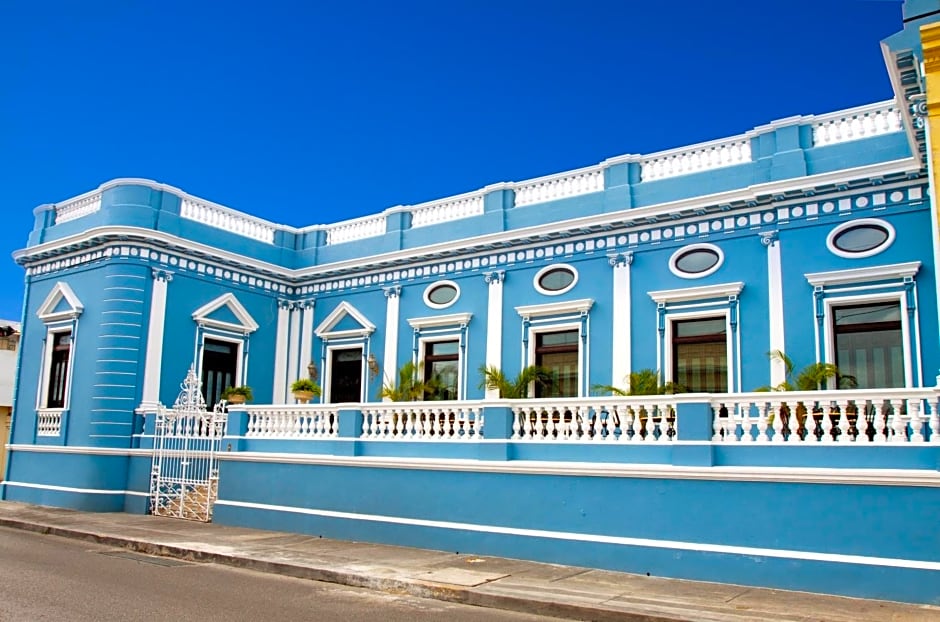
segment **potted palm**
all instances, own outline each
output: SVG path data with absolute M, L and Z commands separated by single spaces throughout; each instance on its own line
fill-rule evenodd
M 292 383 L 291 388 L 292 394 L 299 403 L 307 403 L 312 399 L 321 395 L 321 387 L 315 382 L 308 378 L 300 378 Z
M 251 387 L 246 385 L 240 386 L 229 386 L 223 390 L 220 397 L 224 400 L 231 404 L 242 404 L 253 399 L 253 395 Z

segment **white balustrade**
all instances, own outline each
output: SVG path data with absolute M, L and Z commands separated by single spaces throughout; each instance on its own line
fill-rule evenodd
M 392 402 L 392 403 L 362 404 L 363 424 L 361 437 L 369 439 L 398 440 L 464 441 L 474 441 L 483 439 L 484 417 L 482 407 L 479 403 L 458 402 Z
M 517 207 L 546 202 L 574 196 L 603 191 L 604 187 L 604 169 L 596 166 L 589 169 L 577 170 L 521 182 L 515 185 L 515 206 Z
M 97 192 L 90 194 L 82 195 L 63 204 L 55 206 L 56 216 L 55 223 L 58 224 L 79 218 L 95 212 L 99 211 L 101 207 L 102 193 Z
M 751 162 L 750 139 L 740 136 L 657 153 L 640 159 L 641 181 L 649 181 L 662 179 Z
M 827 115 L 814 118 L 813 131 L 813 140 L 814 146 L 824 146 L 901 131 L 902 123 L 900 112 L 893 106 L 892 102 L 886 102 L 843 111 L 833 115 Z
M 61 431 L 63 409 L 41 409 L 37 411 L 37 436 L 52 437 L 60 436 Z
M 319 405 L 275 405 L 271 406 L 247 406 L 248 420 L 246 437 L 272 439 L 318 439 L 333 438 L 338 435 L 338 415 L 335 407 Z
M 410 208 L 412 216 L 411 227 L 417 228 L 447 222 L 484 214 L 484 199 L 482 194 L 477 194 L 473 196 L 457 197 L 421 204 Z
M 273 243 L 276 229 L 271 223 L 261 220 L 222 206 L 199 201 L 189 198 L 182 198 L 180 212 L 181 217 L 267 243 Z
M 386 231 L 386 219 L 384 215 L 379 215 L 345 221 L 326 227 L 326 244 L 331 245 L 383 235 Z
M 675 441 L 679 439 L 674 396 L 653 396 L 645 397 L 587 398 L 568 398 L 553 400 L 532 400 L 512 401 L 511 406 L 513 417 L 512 440 L 536 442 L 662 443 Z
M 712 440 L 716 442 L 791 444 L 833 443 L 846 444 L 923 443 L 940 444 L 940 397 L 935 389 L 867 389 L 854 390 L 799 392 L 759 392 L 714 396 L 710 402 L 714 415 Z

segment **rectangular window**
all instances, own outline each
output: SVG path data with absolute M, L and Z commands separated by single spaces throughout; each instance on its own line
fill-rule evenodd
M 429 400 L 458 400 L 459 360 L 459 343 L 456 339 L 452 341 L 431 342 L 425 343 L 424 371 L 424 380 L 426 387 L 424 399 Z
M 552 377 L 552 385 L 544 387 L 537 383 L 535 397 L 577 397 L 579 393 L 579 346 L 580 338 L 578 330 L 564 330 L 566 331 L 536 333 L 535 364 L 548 370 Z
M 362 401 L 363 359 L 363 350 L 360 346 L 355 348 L 337 349 L 330 349 L 330 366 L 328 372 L 329 388 L 328 403 L 353 403 Z
M 673 371 L 673 380 L 684 392 L 728 392 L 727 327 L 725 317 L 700 319 L 677 320 L 672 323 L 673 333 Z
M 71 337 L 71 331 L 53 333 L 50 335 L 53 340 L 49 369 L 49 377 L 46 408 L 64 408 L 68 388 L 69 366 L 72 342 Z
M 859 305 L 832 307 L 835 362 L 842 376 L 853 376 L 858 388 L 895 388 L 905 386 L 902 338 L 901 312 L 899 303 L 877 303 Z

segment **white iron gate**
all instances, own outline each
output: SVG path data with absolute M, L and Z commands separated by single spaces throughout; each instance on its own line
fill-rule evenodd
M 217 454 L 225 432 L 227 415 L 224 411 L 224 403 L 213 412 L 207 411 L 199 380 L 191 367 L 172 410 L 160 405 L 156 417 L 151 475 L 151 514 L 210 523 L 218 488 L 218 473 Z

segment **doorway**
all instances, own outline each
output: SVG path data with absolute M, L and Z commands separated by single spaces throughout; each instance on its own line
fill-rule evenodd
M 362 347 L 351 349 L 337 349 L 331 350 L 330 363 L 329 403 L 360 402 L 362 389 L 363 361 Z

